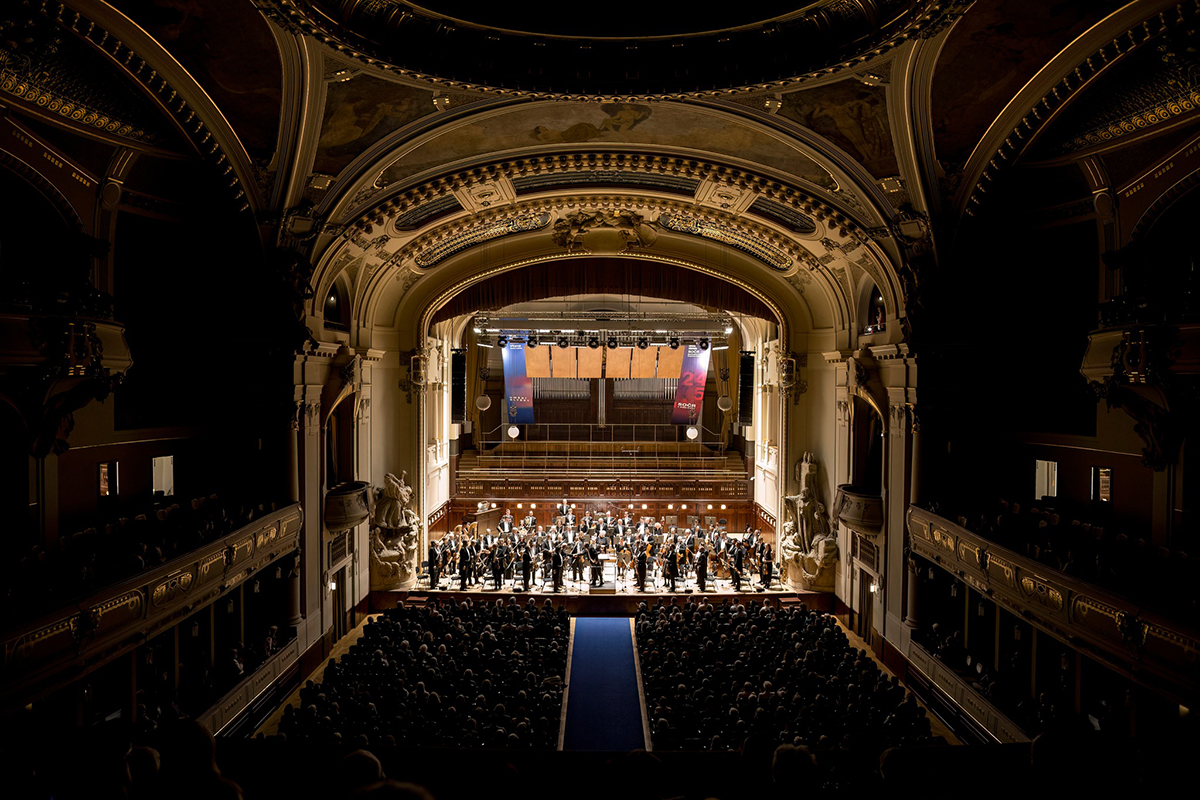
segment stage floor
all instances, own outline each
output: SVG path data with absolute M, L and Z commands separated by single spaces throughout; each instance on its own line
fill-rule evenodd
M 646 591 L 640 592 L 631 581 L 610 582 L 594 592 L 586 580 L 578 581 L 565 580 L 561 591 L 557 593 L 532 581 L 530 591 L 514 590 L 511 582 L 505 582 L 499 590 L 492 589 L 492 580 L 461 590 L 459 581 L 442 579 L 439 589 L 429 589 L 419 586 L 409 590 L 371 591 L 370 605 L 372 612 L 379 612 L 413 600 L 436 597 L 449 599 L 478 601 L 506 600 L 511 597 L 524 604 L 532 596 L 539 604 L 548 599 L 556 606 L 562 604 L 572 616 L 632 616 L 640 602 L 656 604 L 658 600 L 701 598 L 715 604 L 736 599 L 746 602 L 754 600 L 776 604 L 803 602 L 810 608 L 833 613 L 834 596 L 829 593 L 799 592 L 785 588 L 777 582 L 765 591 L 757 580 L 742 583 L 742 591 L 734 591 L 729 580 L 709 581 L 704 592 L 700 592 L 694 580 L 678 581 L 674 593 L 662 579 L 656 584 L 648 581 Z

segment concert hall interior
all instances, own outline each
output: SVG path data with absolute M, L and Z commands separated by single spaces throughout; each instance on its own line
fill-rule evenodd
M 3 772 L 16 797 L 267 796 L 324 792 L 454 797 L 482 791 L 580 796 L 761 797 L 953 787 L 986 793 L 1155 791 L 1191 775 L 1200 666 L 1200 469 L 1187 466 L 1200 409 L 1200 190 L 1200 0 L 824 0 L 617 7 L 394 0 L 11 0 L 0 16 L 0 494 L 3 530 Z

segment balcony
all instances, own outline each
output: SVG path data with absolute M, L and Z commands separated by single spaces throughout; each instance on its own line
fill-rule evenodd
M 372 506 L 371 485 L 362 481 L 351 481 L 335 486 L 326 493 L 324 520 L 326 529 L 331 532 L 345 531 L 353 528 L 369 519 Z
M 884 524 L 884 513 L 882 499 L 878 493 L 871 493 L 849 484 L 838 485 L 834 502 L 833 513 L 842 526 L 862 535 L 875 538 L 882 532 Z
M 298 548 L 303 514 L 300 504 L 293 504 L 262 518 L 158 568 L 109 587 L 98 594 L 5 633 L 1 699 L 8 700 L 47 692 L 121 655 L 202 608 L 261 569 L 278 556 Z
M 1016 553 L 927 510 L 911 505 L 906 513 L 912 551 L 946 569 L 976 591 L 1040 629 L 1064 641 L 1114 669 L 1182 702 L 1193 700 L 1200 677 L 1200 667 L 1195 656 L 1200 649 L 1200 633 L 1097 586 L 1066 575 L 1035 560 Z

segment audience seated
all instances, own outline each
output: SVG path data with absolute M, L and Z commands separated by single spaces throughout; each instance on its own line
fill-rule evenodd
M 879 752 L 888 747 L 932 742 L 926 713 L 893 677 L 887 677 L 864 651 L 853 649 L 832 616 L 810 611 L 803 605 L 774 609 L 770 604 L 726 602 L 717 605 L 690 598 L 684 603 L 641 605 L 635 619 L 644 689 L 655 749 L 734 749 L 753 737 L 766 737 L 769 741 L 817 749 L 846 747 Z M 763 767 L 770 773 L 768 758 Z
M 570 621 L 563 609 L 553 610 L 548 600 L 539 607 L 531 597 L 524 606 L 512 599 L 481 603 L 431 600 L 427 606 L 401 606 L 366 624 L 363 635 L 340 661 L 330 660 L 320 684 L 309 683 L 301 692 L 300 708 L 287 707 L 279 731 L 290 740 L 353 744 L 365 748 L 379 743 L 391 746 L 435 746 L 554 749 L 557 744 Z

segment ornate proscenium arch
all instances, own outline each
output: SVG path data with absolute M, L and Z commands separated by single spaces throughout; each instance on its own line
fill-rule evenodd
M 494 309 L 526 301 L 551 298 L 574 294 L 613 294 L 685 301 L 696 305 L 773 320 L 776 314 L 761 300 L 727 281 L 699 272 L 689 275 L 686 283 L 679 280 L 679 268 L 662 262 L 607 257 L 585 257 L 534 264 L 485 279 L 466 288 L 448 300 L 432 314 L 431 324 L 482 309 Z

